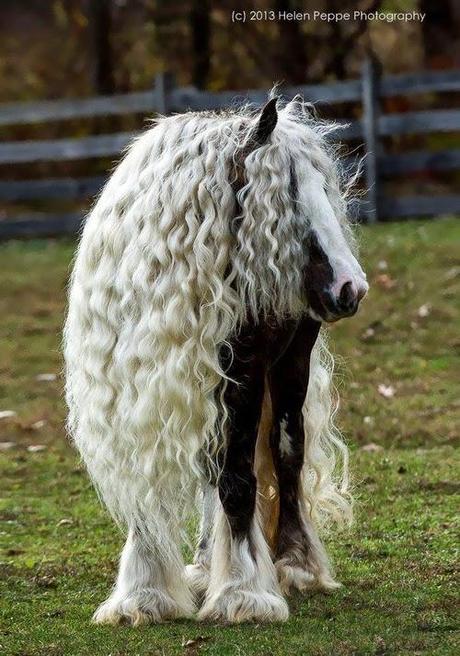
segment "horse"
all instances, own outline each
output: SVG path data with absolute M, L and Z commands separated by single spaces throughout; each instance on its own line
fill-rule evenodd
M 352 500 L 349 489 L 347 449 L 334 422 L 336 397 L 332 381 L 333 359 L 327 348 L 324 324 L 354 315 L 369 286 L 358 260 L 348 209 L 348 192 L 329 133 L 334 128 L 312 116 L 308 105 L 298 97 L 289 102 L 272 96 L 261 110 L 246 106 L 222 112 L 191 112 L 160 118 L 133 142 L 114 171 L 85 222 L 74 263 L 64 335 L 69 433 L 104 504 L 127 535 L 113 591 L 92 617 L 95 622 L 141 624 L 197 615 L 198 619 L 224 622 L 283 621 L 288 618 L 287 594 L 292 590 L 331 590 L 339 586 L 319 533 L 325 525 L 352 521 Z M 198 505 L 202 511 L 195 557 L 186 567 L 181 552 Z

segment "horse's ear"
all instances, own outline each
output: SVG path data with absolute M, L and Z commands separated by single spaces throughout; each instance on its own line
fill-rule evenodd
M 274 129 L 277 123 L 278 118 L 277 107 L 276 108 L 278 98 L 276 97 L 268 101 L 266 105 L 263 108 L 253 135 L 253 141 L 258 145 L 263 145 L 267 140 Z

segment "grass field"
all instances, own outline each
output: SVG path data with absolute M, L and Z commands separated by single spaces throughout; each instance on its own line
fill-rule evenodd
M 78 459 L 66 441 L 63 425 L 65 412 L 62 399 L 60 337 L 65 301 L 65 287 L 74 243 L 11 243 L 0 247 L 0 410 L 17 413 L 0 419 L 2 502 L 0 573 L 2 591 L 0 653 L 4 656 L 72 655 L 105 656 L 139 655 L 278 656 L 302 655 L 352 656 L 396 654 L 457 655 L 460 647 L 456 625 L 455 546 L 455 512 L 458 507 L 458 453 L 454 450 L 459 428 L 459 260 L 460 223 L 457 218 L 428 222 L 409 222 L 365 228 L 362 232 L 362 252 L 372 289 L 357 318 L 331 328 L 331 341 L 340 358 L 338 381 L 342 396 L 341 424 L 350 443 L 357 498 L 356 522 L 353 530 L 329 536 L 328 543 L 343 588 L 332 595 L 295 596 L 290 600 L 291 618 L 285 625 L 223 627 L 184 621 L 140 628 L 91 626 L 91 611 L 106 597 L 113 580 L 122 539 L 99 504 Z

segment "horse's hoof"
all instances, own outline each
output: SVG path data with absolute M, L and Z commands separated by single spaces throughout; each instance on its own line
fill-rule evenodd
M 268 592 L 257 592 L 224 587 L 220 592 L 207 599 L 198 616 L 199 620 L 219 621 L 230 623 L 255 622 L 279 622 L 288 620 L 289 612 L 287 603 L 280 595 Z
M 292 563 L 287 559 L 283 558 L 275 563 L 279 584 L 283 594 L 289 594 L 294 589 L 299 591 L 318 590 L 329 592 L 340 587 L 340 583 L 336 582 L 327 572 L 316 573 L 306 565 Z
M 205 595 L 209 585 L 210 577 L 209 568 L 201 563 L 187 565 L 185 568 L 185 577 L 188 585 L 195 597 L 201 600 Z
M 125 596 L 113 595 L 100 605 L 93 615 L 93 622 L 99 624 L 110 624 L 114 625 L 125 623 L 134 626 L 150 623 L 157 623 L 181 617 L 192 617 L 195 608 L 180 607 L 166 592 L 151 588 L 131 592 Z

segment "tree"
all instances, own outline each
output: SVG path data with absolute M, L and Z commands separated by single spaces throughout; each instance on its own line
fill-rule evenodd
M 96 93 L 104 95 L 115 93 L 114 64 L 113 50 L 111 42 L 112 23 L 111 0 L 88 0 L 89 4 L 90 29 L 92 41 L 93 67 L 93 85 Z
M 278 49 L 276 60 L 278 65 L 278 78 L 288 81 L 293 84 L 304 84 L 306 80 L 307 67 L 306 38 L 302 31 L 300 21 L 282 20 L 278 22 L 279 38 L 277 43 Z M 298 3 L 294 0 L 277 0 L 275 5 L 277 13 L 284 11 L 291 12 L 299 9 Z
M 192 55 L 193 59 L 192 68 L 192 81 L 195 87 L 202 89 L 206 87 L 210 71 L 211 47 L 211 10 L 209 0 L 192 0 L 190 14 L 190 20 Z
M 460 28 L 460 8 L 457 0 L 438 0 L 434 2 L 430 0 L 420 0 L 420 11 L 426 13 L 426 17 L 422 24 L 422 33 L 426 66 L 440 68 L 458 65 L 459 59 L 458 51 Z

